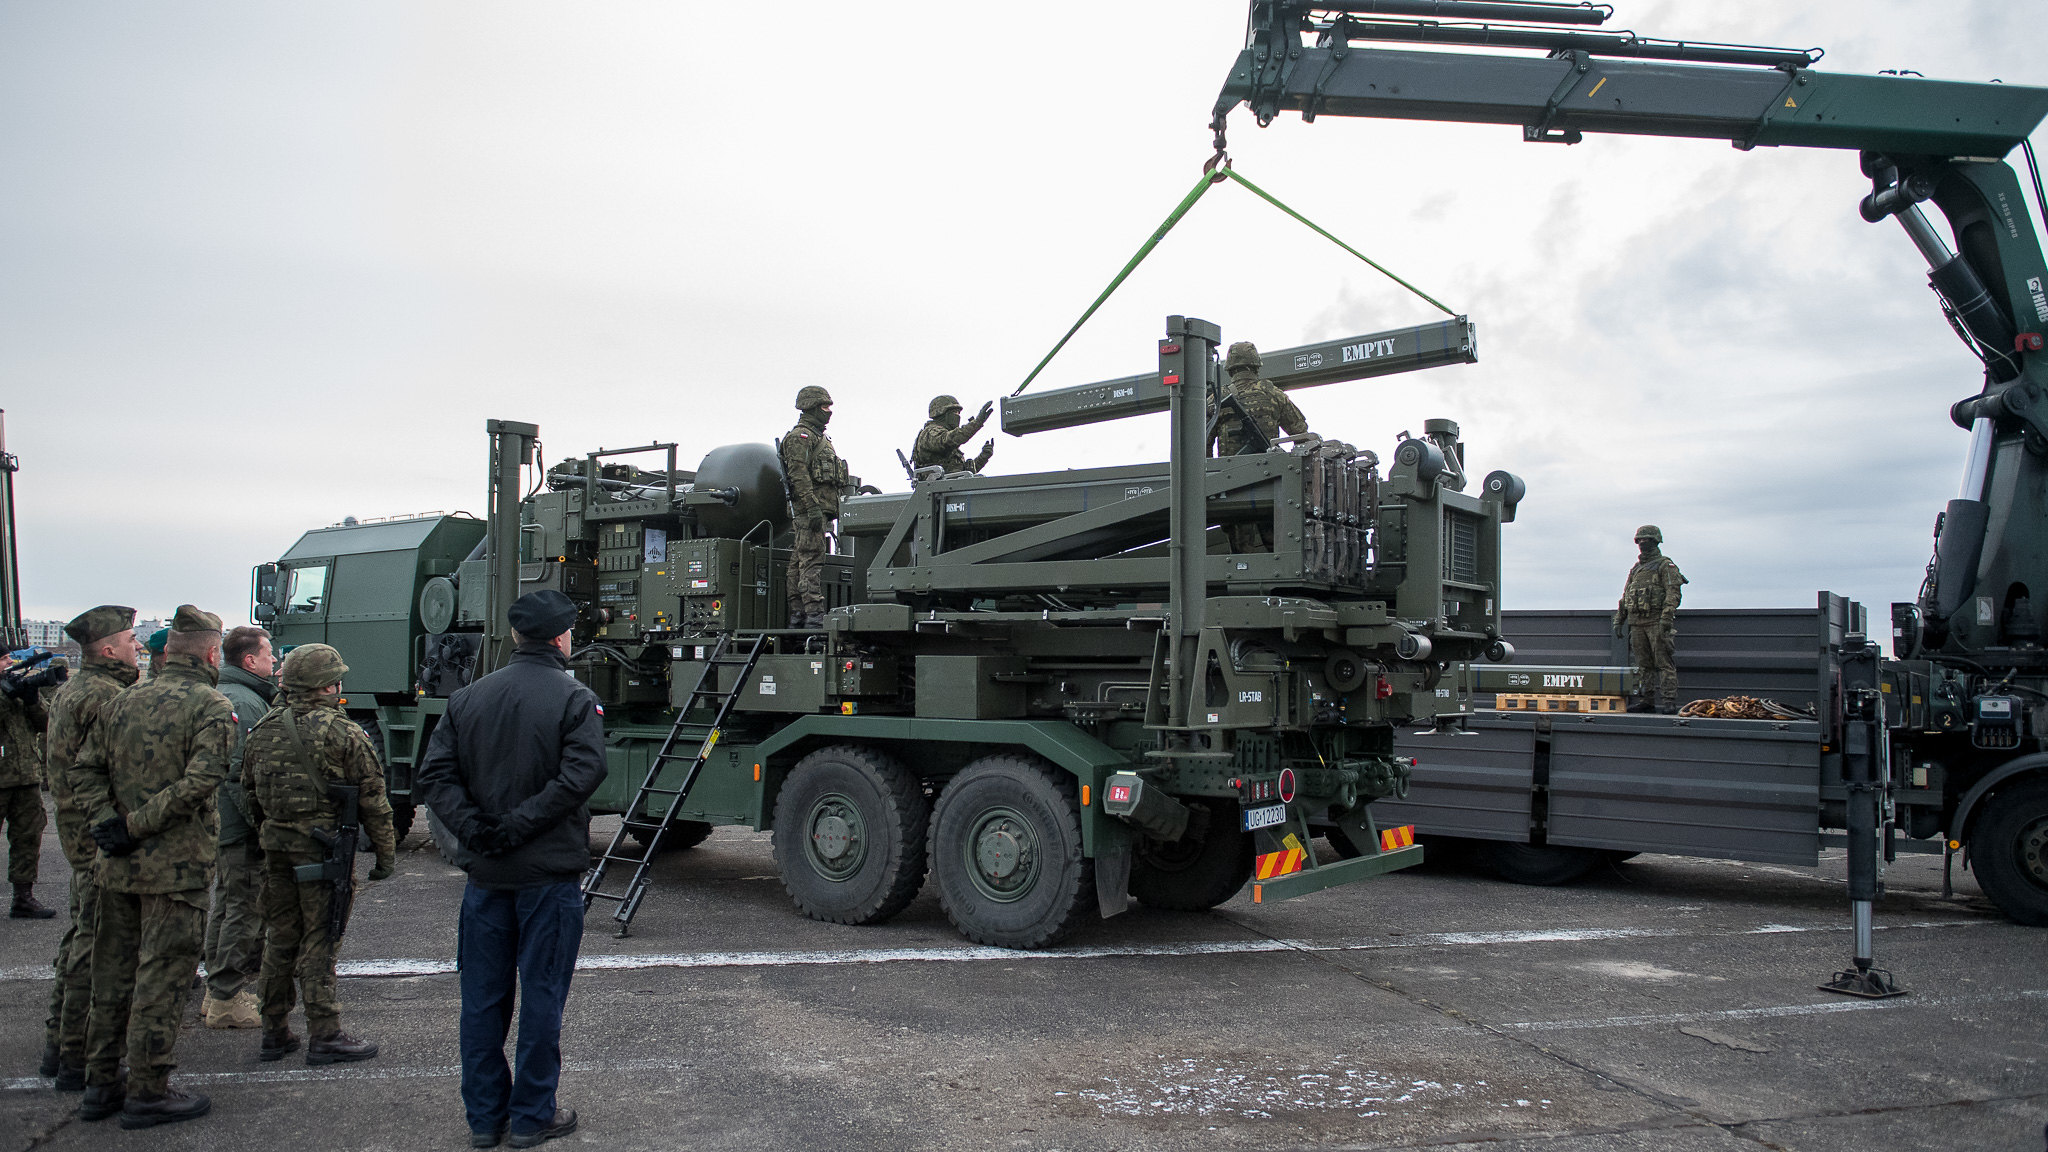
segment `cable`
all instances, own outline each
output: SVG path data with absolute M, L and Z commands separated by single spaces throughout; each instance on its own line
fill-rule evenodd
M 2044 225 L 2048 225 L 2048 197 L 2044 197 L 2042 177 L 2030 139 L 2022 139 L 2021 144 L 2031 176 L 2035 197 L 2036 212 L 2042 217 Z

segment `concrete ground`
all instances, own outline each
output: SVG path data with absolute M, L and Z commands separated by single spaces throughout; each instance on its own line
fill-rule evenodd
M 1881 1003 L 1833 997 L 1814 988 L 1850 956 L 1839 854 L 1818 871 L 1643 856 L 1561 889 L 1514 887 L 1445 864 L 1262 907 L 1241 896 L 1212 914 L 1133 913 L 1089 926 L 1058 951 L 1019 954 L 970 946 L 951 929 L 930 890 L 891 924 L 861 929 L 819 924 L 796 915 L 778 883 L 766 835 L 723 828 L 704 846 L 665 858 L 631 939 L 614 939 L 605 913 L 592 912 L 565 1031 L 562 1103 L 581 1112 L 582 1130 L 549 1147 L 632 1149 L 909 1149 L 1456 1148 L 1684 1152 L 1725 1150 L 2043 1149 L 2048 1109 L 2048 935 L 2005 922 L 1960 873 L 1956 900 L 1940 899 L 1940 860 L 1914 857 L 1895 867 L 1879 917 L 1878 954 L 1913 994 Z M 212 1095 L 214 1114 L 195 1122 L 136 1133 L 76 1119 L 76 1101 L 35 1076 L 58 922 L 0 921 L 0 1149 L 452 1149 L 468 1146 L 458 1100 L 454 926 L 462 882 L 417 831 L 406 843 L 399 876 L 361 896 L 345 949 L 345 1025 L 383 1047 L 375 1062 L 321 1069 L 256 1062 L 256 1033 L 188 1030 L 174 1082 Z M 66 869 L 48 839 L 41 898 L 58 902 Z

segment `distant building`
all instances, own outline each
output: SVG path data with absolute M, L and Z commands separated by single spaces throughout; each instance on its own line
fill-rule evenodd
M 26 641 L 29 646 L 59 649 L 70 642 L 63 629 L 65 623 L 56 621 L 24 621 Z

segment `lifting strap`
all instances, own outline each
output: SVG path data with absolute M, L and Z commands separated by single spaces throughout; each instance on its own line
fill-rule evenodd
M 1198 181 L 1077 320 L 1010 395 L 1020 395 L 1079 330 L 1201 198 L 1210 186 L 1226 179 L 1234 180 L 1256 195 L 1333 243 L 1448 315 L 1457 316 L 1456 312 L 1308 219 L 1238 173 L 1226 159 L 1220 169 L 1212 171 L 1207 167 Z

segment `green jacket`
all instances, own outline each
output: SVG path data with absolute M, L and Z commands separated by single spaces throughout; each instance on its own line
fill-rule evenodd
M 793 513 L 800 521 L 817 515 L 828 521 L 836 518 L 843 489 L 848 482 L 849 471 L 821 427 L 807 414 L 781 441 L 780 456 L 790 490 Z
M 1680 605 L 1683 585 L 1688 582 L 1671 558 L 1658 553 L 1639 561 L 1631 568 L 1614 620 L 1615 625 L 1643 628 L 1675 628 L 1675 615 Z
M 942 466 L 947 474 L 967 471 L 979 471 L 981 461 L 971 464 L 960 450 L 963 445 L 979 434 L 985 422 L 979 418 L 957 427 L 949 427 L 940 419 L 932 419 L 924 425 L 914 443 L 912 455 L 913 468 L 922 468 L 935 465 Z
M 105 706 L 121 691 L 139 681 L 139 669 L 134 665 L 87 656 L 78 674 L 68 679 L 53 698 L 50 710 L 52 715 L 46 739 L 45 782 L 58 809 L 60 830 L 67 815 L 83 819 L 88 813 L 75 807 L 70 772 L 90 733 L 96 727 Z
M 1241 375 L 1233 378 L 1223 390 L 1224 397 L 1235 397 L 1270 443 L 1283 428 L 1290 436 L 1307 435 L 1308 426 L 1302 413 L 1285 393 L 1263 378 L 1251 378 Z M 1225 409 L 1216 422 L 1219 456 L 1232 456 L 1247 450 L 1253 443 L 1235 409 Z
M 208 888 L 219 848 L 215 795 L 226 774 L 237 731 L 231 703 L 215 689 L 219 670 L 190 655 L 174 655 L 147 681 L 123 691 L 105 706 L 70 774 L 78 802 L 93 826 L 118 816 L 141 845 L 131 855 L 101 859 L 101 883 L 106 890 L 131 893 L 192 893 Z
M 379 864 L 390 866 L 395 862 L 395 831 L 381 764 L 364 729 L 340 710 L 338 701 L 287 693 L 288 705 L 274 709 L 247 739 L 240 774 L 263 850 L 319 855 L 327 851 L 312 835 L 314 829 L 333 830 L 337 813 L 324 788 L 330 783 L 357 786 L 359 825 Z M 285 724 L 287 717 L 296 726 L 300 742 L 293 742 Z
M 42 782 L 43 739 L 48 725 L 48 716 L 39 698 L 20 701 L 0 694 L 0 788 L 36 786 Z
M 239 667 L 223 666 L 218 690 L 231 702 L 238 724 L 234 750 L 230 758 L 229 774 L 222 784 L 217 798 L 220 826 L 219 843 L 223 848 L 243 843 L 254 830 L 254 822 L 250 817 L 246 795 L 240 781 L 244 745 L 248 734 L 270 709 L 277 692 L 271 683 Z

